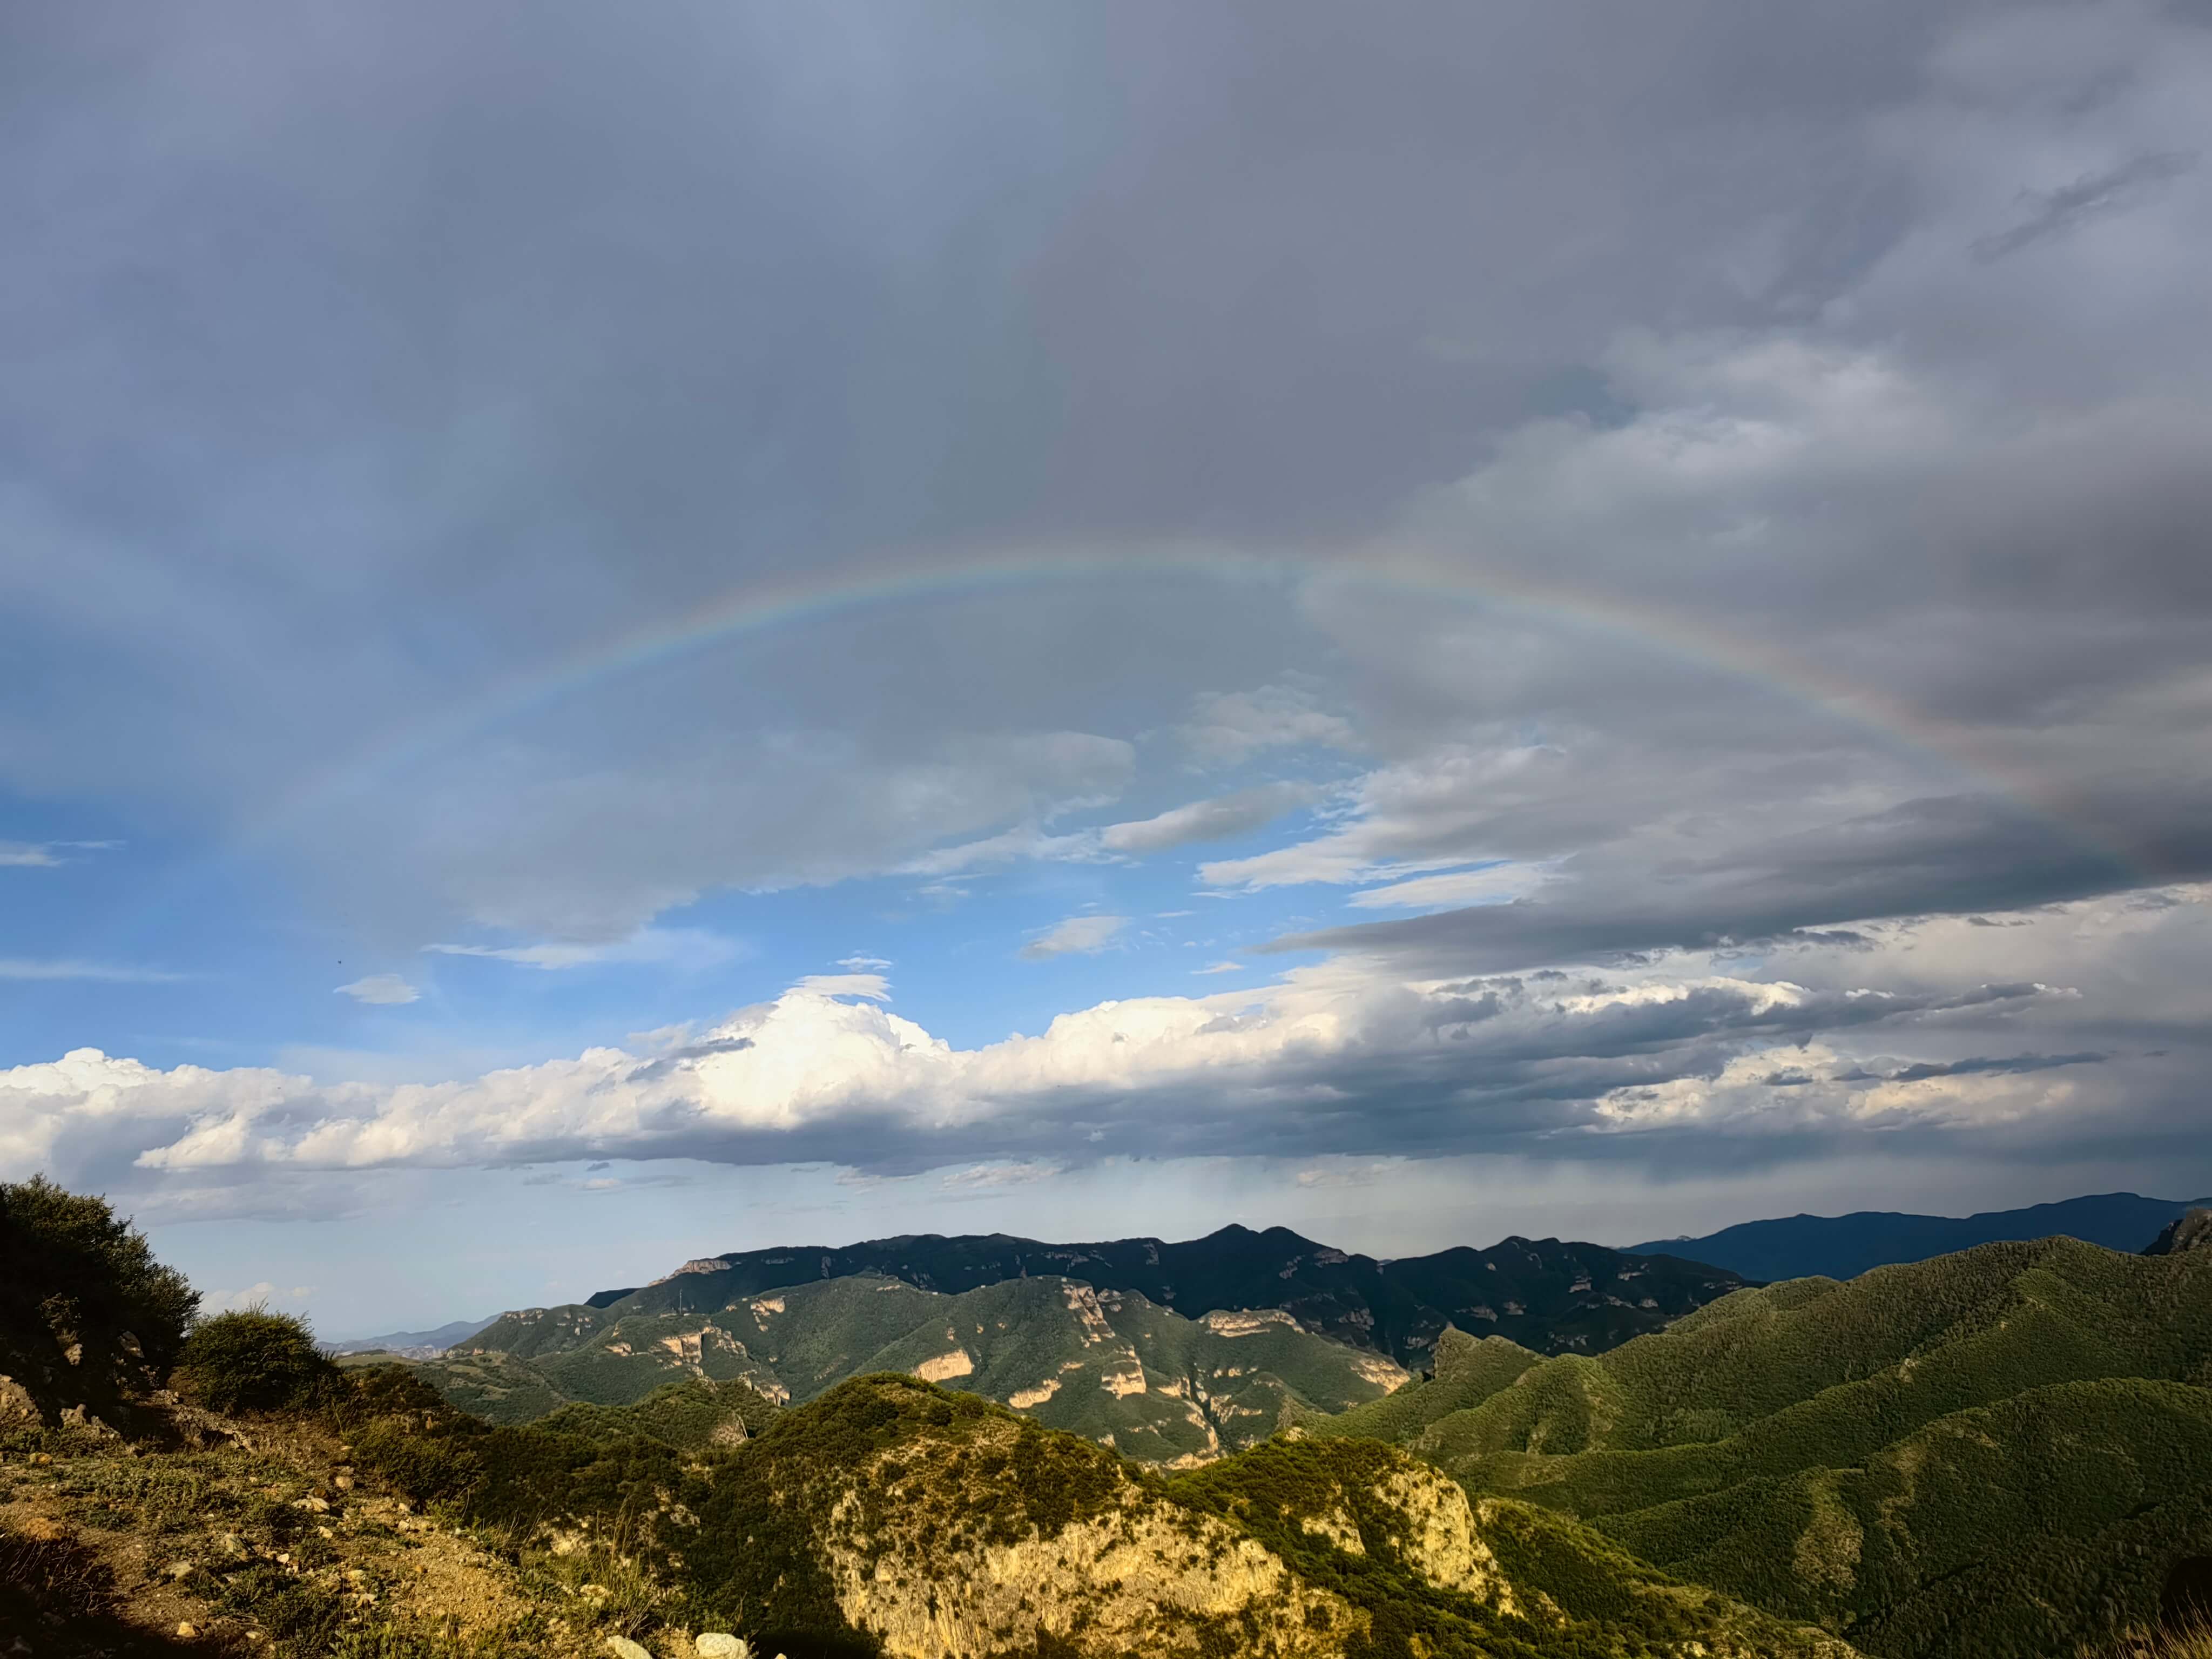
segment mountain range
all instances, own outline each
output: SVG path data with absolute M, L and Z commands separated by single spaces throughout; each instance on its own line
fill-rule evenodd
M 1640 1255 L 1589 1243 L 1510 1237 L 1486 1249 L 1464 1248 L 1389 1261 L 1334 1249 L 1279 1226 L 1259 1231 L 1232 1224 L 1199 1239 L 1172 1243 L 1149 1237 L 1060 1245 L 1003 1235 L 896 1237 L 839 1248 L 786 1247 L 698 1258 L 651 1286 L 599 1291 L 580 1305 L 591 1311 L 715 1312 L 741 1298 L 811 1280 L 871 1273 L 900 1279 L 926 1291 L 957 1293 L 1027 1276 L 1052 1275 L 1138 1296 L 1194 1319 L 1211 1311 L 1279 1309 L 1305 1330 L 1382 1352 L 1409 1369 L 1425 1366 L 1429 1348 L 1448 1324 L 1499 1334 L 1540 1352 L 1602 1352 L 1741 1286 L 1741 1276 L 1672 1255 Z
M 1879 1266 L 1920 1261 L 1990 1243 L 2027 1241 L 2063 1235 L 2128 1253 L 2141 1251 L 2168 1224 L 2193 1206 L 2212 1200 L 2172 1200 L 2124 1193 L 2078 1197 L 2062 1201 L 1960 1218 L 1863 1211 L 1837 1217 L 1799 1216 L 1741 1224 L 1706 1236 L 1654 1241 L 1631 1247 L 1636 1254 L 1666 1253 L 1725 1268 L 1751 1281 L 1771 1282 L 1818 1276 L 1846 1280 Z
M 1488 1250 L 1459 1249 L 1390 1263 L 1335 1250 L 1285 1230 L 1229 1228 L 1204 1239 L 1055 1245 L 1002 1236 L 887 1238 L 837 1249 L 771 1249 L 696 1259 L 652 1285 L 601 1293 L 579 1304 L 509 1312 L 438 1352 L 395 1346 L 450 1401 L 495 1422 L 526 1423 L 573 1403 L 621 1407 L 687 1376 L 742 1382 L 776 1403 L 803 1403 L 854 1376 L 897 1370 L 973 1392 L 1156 1467 L 1189 1468 L 1264 1439 L 1292 1417 L 1337 1412 L 1388 1395 L 1425 1360 L 1437 1335 L 1459 1323 L 1510 1331 L 1546 1351 L 1601 1351 L 1741 1287 L 1735 1276 L 1668 1257 L 1638 1258 L 1593 1245 L 1510 1238 Z

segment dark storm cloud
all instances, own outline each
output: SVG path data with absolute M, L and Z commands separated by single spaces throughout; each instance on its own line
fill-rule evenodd
M 1731 2 L 1619 13 L 1561 6 L 1036 9 L 1001 16 L 908 7 L 669 6 L 649 21 L 590 5 L 341 8 L 287 16 L 222 4 L 159 17 L 95 3 L 15 22 L 9 94 L 25 135 L 0 164 L 0 196 L 18 223 L 0 440 L 18 534 L 71 552 L 12 568 L 31 661 L 50 684 L 88 659 L 105 671 L 52 709 L 0 731 L 0 764 L 27 785 L 152 787 L 223 811 L 468 694 L 470 687 L 750 579 L 1021 538 L 1285 538 L 1323 552 L 1459 477 L 1525 418 L 1605 404 L 1614 425 L 1686 393 L 1608 355 L 1625 330 L 1790 328 L 1840 305 L 1903 338 L 1954 304 L 1949 277 L 1902 283 L 1921 238 L 1969 210 L 1940 169 L 1977 155 L 1953 82 L 1991 107 L 2054 97 L 2032 24 L 1977 5 L 1768 8 Z M 1806 532 L 1747 568 L 1646 556 L 1642 537 L 1542 550 L 1549 568 L 1635 587 L 1656 576 L 1669 603 L 1818 645 L 1847 616 L 1883 623 L 1925 702 L 2051 707 L 2189 647 L 2179 614 L 2089 633 L 2075 604 L 2118 616 L 2206 568 L 2173 480 L 2203 450 L 2169 410 L 2165 431 L 2114 428 L 2005 471 L 1970 442 L 1935 456 L 1956 482 L 1844 468 L 1750 503 Z M 639 836 L 635 863 L 680 868 L 673 881 L 609 866 L 606 906 L 550 895 L 594 883 L 591 861 L 547 847 L 480 909 L 583 930 L 804 858 L 805 832 L 688 853 Z M 678 692 L 522 748 L 549 780 L 504 779 L 534 826 L 665 793 L 668 763 L 639 754 Z M 963 718 L 946 672 L 922 698 L 842 682 L 819 662 L 779 665 L 781 701 L 852 732 L 854 775 L 873 781 Z M 2118 222 L 2106 210 L 2184 199 L 2183 155 L 2113 118 L 2132 150 L 2040 197 L 2016 234 Z M 2022 241 L 2001 305 L 2021 323 L 1981 355 L 1999 381 L 2093 336 L 2106 362 L 2154 361 L 2106 328 L 2057 327 Z M 1089 696 L 1172 625 L 1165 605 L 1014 668 Z M 2116 66 L 2166 49 L 2153 10 L 2115 15 L 2087 45 L 2058 29 L 2095 113 L 2112 107 Z M 892 842 L 966 833 L 963 814 L 869 836 L 866 810 L 824 801 L 819 817 L 853 832 L 851 866 L 895 860 Z M 1266 650 L 1228 626 L 1183 690 L 1234 685 Z M 1961 627 L 1952 602 L 2029 602 L 2047 587 L 2064 630 L 2039 611 Z M 1029 787 L 986 763 L 971 787 L 981 817 Z M 1869 135 L 1951 123 L 1903 159 Z M 369 872 L 346 825 L 318 827 L 331 856 Z M 920 664 L 925 629 L 856 659 Z M 1851 672 L 1890 677 L 1863 641 L 1843 642 Z M 494 876 L 463 869 L 453 883 L 465 908 Z M 402 830 L 394 860 L 446 857 Z M 1986 510 L 2042 480 L 2029 512 Z M 1899 501 L 1953 522 L 1900 522 Z
M 1857 937 L 1824 925 L 1857 919 L 2021 908 L 2133 885 L 2142 872 L 2057 827 L 1982 797 L 1916 799 L 1884 811 L 1747 846 L 1736 845 L 1724 856 L 1648 866 L 1634 883 L 1560 884 L 1553 896 L 1288 936 L 1261 948 L 1273 951 L 1352 949 L 1500 972 L 1565 959 L 1598 961 L 1667 949 L 1754 949 L 1780 942 L 1857 945 Z

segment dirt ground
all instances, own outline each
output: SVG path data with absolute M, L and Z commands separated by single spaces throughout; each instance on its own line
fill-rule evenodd
M 312 1425 L 218 1419 L 180 1413 L 178 1449 L 150 1450 L 93 1431 L 19 1429 L 0 1437 L 0 1659 L 109 1655 L 255 1655 L 272 1659 L 489 1659 L 490 1655 L 606 1659 L 609 1636 L 641 1636 L 650 1651 L 679 1659 L 693 1651 L 687 1632 L 654 1627 L 653 1587 L 632 1565 L 584 1540 L 562 1539 L 557 1550 L 473 1535 L 412 1508 L 351 1465 L 343 1443 Z

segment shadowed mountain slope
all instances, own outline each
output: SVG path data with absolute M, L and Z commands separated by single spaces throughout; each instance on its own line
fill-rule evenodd
M 1879 1266 L 1922 1261 L 1991 1243 L 2027 1242 L 2060 1235 L 2122 1251 L 2138 1252 L 2191 1206 L 2190 1202 L 2115 1193 L 1961 1218 L 1863 1211 L 1834 1218 L 1804 1215 L 1741 1224 L 1708 1236 L 1648 1243 L 1632 1247 L 1638 1253 L 1664 1252 L 1723 1267 L 1750 1280 L 1767 1283 L 1814 1276 L 1849 1279 Z
M 1587 1243 L 1510 1238 L 1486 1250 L 1464 1248 L 1389 1261 L 1334 1249 L 1279 1227 L 1257 1231 L 1233 1225 L 1202 1238 L 1174 1243 L 1151 1237 L 1061 1246 L 1007 1236 L 906 1236 L 838 1248 L 782 1248 L 701 1258 L 649 1287 L 598 1292 L 580 1307 L 611 1315 L 717 1310 L 736 1299 L 820 1279 L 878 1273 L 931 1291 L 957 1293 L 1019 1278 L 1053 1275 L 1134 1294 L 1194 1319 L 1213 1310 L 1281 1309 L 1308 1330 L 1385 1353 L 1408 1368 L 1422 1368 L 1434 1339 L 1449 1324 L 1503 1335 L 1539 1352 L 1602 1352 L 1726 1294 L 1744 1282 L 1735 1274 L 1672 1255 L 1637 1255 Z M 495 1328 L 479 1341 L 501 1346 Z

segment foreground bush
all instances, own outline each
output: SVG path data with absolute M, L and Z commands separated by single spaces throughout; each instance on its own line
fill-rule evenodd
M 178 1384 L 191 1396 L 217 1411 L 276 1411 L 309 1407 L 326 1396 L 337 1382 L 337 1370 L 319 1350 L 307 1323 L 298 1317 L 256 1308 L 216 1315 L 196 1322 L 185 1342 L 177 1373 Z
M 44 1413 L 84 1402 L 106 1411 L 146 1378 L 165 1377 L 178 1354 L 198 1298 L 182 1275 L 155 1262 L 146 1239 L 100 1198 L 71 1194 L 40 1176 L 21 1183 L 0 1183 L 0 1369 L 31 1391 Z

